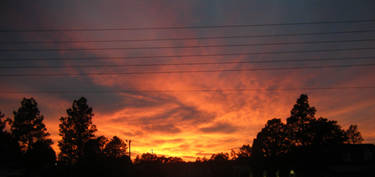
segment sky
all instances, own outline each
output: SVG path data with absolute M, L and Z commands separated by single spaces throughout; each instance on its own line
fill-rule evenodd
M 207 0 L 101 1 L 94 0 L 86 1 L 60 1 L 2 1 L 0 7 L 0 111 L 11 117 L 24 97 L 36 99 L 57 152 L 59 118 L 66 115 L 66 111 L 75 99 L 86 97 L 95 114 L 93 121 L 99 130 L 95 135 L 116 136 L 132 140 L 132 156 L 147 152 L 193 160 L 197 157 L 210 157 L 211 153 L 228 152 L 245 144 L 251 144 L 253 139 L 269 119 L 280 118 L 284 121 L 290 115 L 290 111 L 300 94 L 307 93 L 311 105 L 317 108 L 317 116 L 335 120 L 345 129 L 351 124 L 358 125 L 366 143 L 375 143 L 375 82 L 374 57 L 375 21 L 352 23 L 348 21 L 369 20 L 375 20 L 375 1 L 323 0 L 310 1 L 290 0 L 247 0 L 241 1 Z M 280 25 L 255 25 L 260 24 L 286 24 L 325 21 L 347 21 L 343 23 L 331 23 Z M 226 28 L 185 28 L 191 26 L 222 26 Z M 156 29 L 160 27 L 183 27 L 176 29 Z M 233 36 L 219 39 L 203 39 L 221 36 Z M 173 39 L 190 38 L 183 40 L 147 40 L 152 39 Z M 226 25 L 251 25 L 239 27 L 230 27 Z M 91 30 L 93 29 L 128 29 L 124 30 Z M 310 35 L 295 35 L 306 32 Z M 335 41 L 317 43 L 313 41 Z M 63 29 L 55 31 L 45 29 Z

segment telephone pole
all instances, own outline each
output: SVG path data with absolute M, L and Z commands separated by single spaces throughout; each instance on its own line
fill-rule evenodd
M 129 142 L 129 158 L 131 161 L 131 140 L 127 141 Z

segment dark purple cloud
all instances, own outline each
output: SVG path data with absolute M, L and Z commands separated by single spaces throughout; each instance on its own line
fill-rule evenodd
M 207 133 L 233 133 L 237 131 L 238 129 L 238 127 L 234 126 L 229 123 L 216 123 L 216 124 L 209 126 L 200 128 L 199 130 L 202 132 Z

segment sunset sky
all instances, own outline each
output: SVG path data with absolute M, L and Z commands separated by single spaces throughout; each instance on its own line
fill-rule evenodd
M 311 104 L 317 108 L 317 116 L 335 120 L 345 129 L 351 124 L 357 124 L 367 144 L 375 142 L 375 47 L 375 19 L 375 1 L 327 0 L 306 1 L 296 0 L 261 0 L 247 1 L 208 0 L 100 1 L 83 1 L 66 0 L 62 1 L 6 1 L 0 3 L 0 111 L 11 117 L 12 111 L 18 108 L 23 97 L 35 97 L 57 150 L 59 117 L 66 115 L 66 109 L 70 107 L 74 99 L 84 96 L 94 111 L 93 121 L 99 130 L 95 135 L 115 136 L 132 140 L 133 155 L 148 152 L 170 156 L 179 156 L 186 160 L 193 160 L 197 157 L 209 157 L 212 153 L 227 152 L 244 144 L 251 144 L 253 139 L 270 118 L 280 118 L 285 121 L 299 94 L 307 93 Z M 332 22 L 347 21 L 343 23 L 300 24 L 311 22 Z M 220 39 L 203 39 L 221 36 L 228 36 Z M 226 25 L 249 25 L 240 27 Z M 313 41 L 335 41 L 318 43 Z M 165 40 L 151 40 L 147 39 L 169 39 Z M 357 20 L 374 20 L 361 22 Z M 295 35 L 305 33 L 310 35 Z

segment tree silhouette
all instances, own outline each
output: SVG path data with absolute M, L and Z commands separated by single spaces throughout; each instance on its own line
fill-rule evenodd
M 347 138 L 347 143 L 350 144 L 361 144 L 364 139 L 362 138 L 361 134 L 358 129 L 357 125 L 350 125 L 348 129 L 349 130 L 345 130 L 347 131 L 345 132 L 348 139 Z
M 227 153 L 218 153 L 216 154 L 212 154 L 210 158 L 211 162 L 212 161 L 220 162 L 229 160 L 229 154 Z
M 250 145 L 244 145 L 240 147 L 240 152 L 239 150 L 238 156 L 244 158 L 248 158 L 250 157 L 252 152 L 252 147 L 251 149 Z
M 224 177 L 231 176 L 232 174 L 232 170 L 229 159 L 229 154 L 227 153 L 218 153 L 216 154 L 212 154 L 209 161 L 209 167 L 214 177 Z
M 40 142 L 36 142 L 31 149 L 30 147 L 26 153 L 26 157 L 28 168 L 32 168 L 34 169 L 40 167 L 52 167 L 56 161 L 56 156 L 55 152 L 50 145 L 47 144 L 39 141 Z
M 94 133 L 97 131 L 96 127 L 92 122 L 92 118 L 94 114 L 92 112 L 92 108 L 88 106 L 87 101 L 83 96 L 79 100 L 74 100 L 71 108 L 67 109 L 67 117 L 61 117 L 60 120 L 59 131 L 60 131 L 59 135 L 62 136 L 62 140 L 59 141 L 58 145 L 61 151 L 59 155 L 59 160 L 70 165 L 71 165 L 77 162 L 83 155 L 84 149 L 84 145 L 90 138 L 94 137 Z
M 114 136 L 113 136 L 110 142 L 108 142 L 105 146 L 104 150 L 104 154 L 109 158 L 114 159 L 118 159 L 126 155 L 127 146 L 124 141 L 119 138 L 120 137 Z
M 151 176 L 158 177 L 162 176 L 161 173 L 162 173 L 161 168 L 161 162 L 157 155 L 152 153 L 144 153 L 140 156 L 137 155 L 137 156 L 134 163 L 135 163 L 136 167 L 136 176 L 145 177 Z
M 345 132 L 337 123 L 337 121 L 329 120 L 325 118 L 318 118 L 320 119 L 315 119 L 308 124 L 307 126 L 308 128 L 306 132 L 300 132 L 305 135 L 303 136 L 308 137 L 308 138 L 310 142 L 305 142 L 305 144 L 308 144 L 313 146 L 322 145 L 343 144 L 347 139 L 345 133 Z
M 20 150 L 18 142 L 13 138 L 9 132 L 5 131 L 5 129 L 10 120 L 6 118 L 4 114 L 0 111 L 0 167 L 18 167 L 22 164 L 19 163 L 21 153 Z
M 236 151 L 232 149 L 231 154 L 232 161 L 233 160 L 238 160 L 242 161 L 245 160 L 249 160 L 249 157 L 250 159 L 252 153 L 252 149 L 250 145 L 249 144 L 247 145 L 243 145 L 238 149 L 240 150 Z
M 280 119 L 273 119 L 268 121 L 266 125 L 258 134 L 256 138 L 253 142 L 253 150 L 256 155 L 262 154 L 266 158 L 270 158 L 277 157 L 290 151 L 296 148 L 305 148 L 313 146 L 335 144 L 343 144 L 347 139 L 345 131 L 334 121 L 323 118 L 316 119 L 315 116 L 316 111 L 315 107 L 310 107 L 308 100 L 308 95 L 302 94 L 297 100 L 291 111 L 291 115 L 287 120 L 287 125 L 283 124 Z M 351 131 L 355 131 L 353 126 Z
M 308 100 L 308 95 L 303 94 L 298 98 L 296 103 L 291 111 L 291 116 L 287 120 L 288 137 L 293 145 L 294 146 L 303 148 L 317 145 L 328 144 L 341 144 L 345 142 L 347 138 L 346 139 L 345 133 L 337 123 L 337 121 L 333 121 L 323 118 L 316 119 L 315 116 L 316 111 L 315 107 L 310 107 Z
M 352 126 L 346 131 L 341 128 L 336 121 L 325 119 L 327 118 L 315 118 L 316 109 L 310 106 L 308 100 L 308 95 L 302 94 L 297 100 L 291 111 L 291 115 L 287 119 L 287 123 L 285 124 L 279 119 L 275 119 L 269 120 L 265 126 L 257 135 L 253 142 L 251 157 L 256 161 L 255 167 L 257 168 L 257 173 L 261 174 L 264 169 L 273 174 L 276 174 L 280 168 L 286 169 L 290 168 L 287 164 L 294 163 L 294 168 L 298 168 L 306 173 L 306 174 L 311 173 L 311 169 L 316 168 L 321 168 L 319 160 L 318 158 L 322 149 L 326 147 L 333 147 L 341 144 L 348 143 L 361 142 L 362 138 L 356 126 Z
M 84 154 L 84 158 L 89 161 L 99 160 L 103 160 L 105 156 L 103 151 L 104 151 L 105 144 L 108 142 L 107 138 L 103 136 L 99 136 L 99 137 L 90 139 L 85 143 L 83 152 Z
M 0 132 L 1 134 L 6 132 L 5 131 L 4 129 L 7 123 L 7 121 L 4 114 L 1 112 L 0 113 Z
M 136 158 L 136 162 L 140 163 L 145 162 L 157 162 L 158 160 L 158 158 L 156 154 L 148 153 L 143 153 L 140 158 L 138 155 Z
M 179 163 L 183 163 L 184 162 L 182 158 L 178 157 L 169 157 L 168 156 L 167 161 L 166 163 L 171 164 Z
M 256 154 L 267 159 L 273 159 L 279 157 L 279 156 L 287 153 L 290 147 L 290 142 L 288 138 L 288 132 L 287 127 L 286 125 L 282 123 L 280 119 L 273 119 L 268 121 L 264 128 L 258 133 L 256 139 L 254 139 L 253 144 L 253 149 Z
M 52 144 L 52 140 L 48 138 L 49 134 L 43 122 L 43 115 L 41 115 L 36 101 L 32 98 L 24 98 L 21 102 L 21 106 L 18 110 L 13 112 L 14 116 L 14 119 L 11 124 L 11 131 L 13 136 L 18 142 L 22 148 L 24 152 L 28 151 L 28 150 L 33 148 L 33 145 L 43 143 L 49 146 Z
M 126 144 L 123 150 L 124 145 L 123 141 L 117 137 L 113 138 L 110 142 L 105 136 L 100 136 L 95 138 L 91 138 L 84 144 L 83 157 L 78 162 L 75 166 L 77 171 L 74 173 L 78 176 L 127 176 L 130 172 L 129 167 L 130 169 L 131 162 L 129 158 L 125 154 Z
M 310 134 L 312 133 L 309 131 L 315 131 L 310 127 L 311 123 L 311 122 L 315 120 L 315 115 L 316 111 L 315 107 L 310 107 L 309 103 L 308 102 L 308 96 L 304 94 L 302 94 L 297 100 L 295 105 L 294 106 L 291 111 L 291 114 L 289 118 L 287 118 L 287 124 L 289 132 L 289 137 L 293 144 L 293 145 L 298 146 L 306 146 L 310 145 L 312 140 Z

